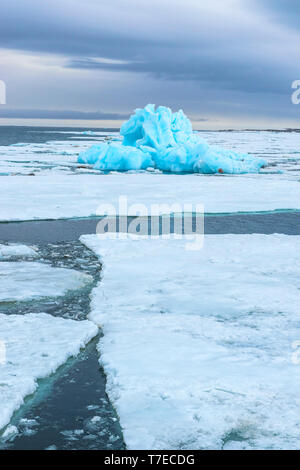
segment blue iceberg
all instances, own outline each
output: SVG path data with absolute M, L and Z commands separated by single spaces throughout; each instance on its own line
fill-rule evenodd
M 81 153 L 78 158 L 79 163 L 91 164 L 96 169 L 104 171 L 112 171 L 145 170 L 149 168 L 154 168 L 166 172 L 178 173 L 231 174 L 256 173 L 267 164 L 265 160 L 247 154 L 243 154 L 209 145 L 206 141 L 193 131 L 191 123 L 182 110 L 174 113 L 168 107 L 160 106 L 156 109 L 154 105 L 150 104 L 143 109 L 137 109 L 133 115 L 121 127 L 120 133 L 123 138 L 122 142 L 111 142 L 96 144 L 86 151 Z
M 144 170 L 155 165 L 154 164 L 150 152 L 143 151 L 138 148 L 125 146 L 118 142 L 113 142 L 109 143 L 101 143 L 94 145 L 84 152 L 80 153 L 78 160 L 79 163 L 90 164 L 96 169 L 106 171 L 124 171 L 142 169 Z

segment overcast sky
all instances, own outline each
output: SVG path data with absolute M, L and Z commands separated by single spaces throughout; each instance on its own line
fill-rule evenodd
M 30 117 L 38 123 L 39 118 L 60 118 L 65 125 L 76 119 L 78 124 L 98 125 L 99 122 L 118 125 L 133 109 L 151 103 L 168 105 L 175 110 L 182 108 L 194 122 L 196 128 L 253 127 L 300 127 L 300 107 L 291 103 L 291 85 L 294 80 L 300 80 L 300 2 L 295 0 L 108 0 L 8 0 L 0 6 L 0 79 L 5 81 L 7 89 L 7 105 L 0 105 L 1 123 L 16 122 L 16 118 Z

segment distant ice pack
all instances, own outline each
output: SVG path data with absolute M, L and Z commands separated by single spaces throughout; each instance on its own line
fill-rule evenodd
M 206 141 L 193 131 L 191 122 L 181 110 L 173 113 L 169 107 L 160 106 L 155 109 L 155 105 L 149 104 L 143 109 L 137 109 L 127 122 L 123 123 L 120 133 L 123 137 L 123 142 L 105 142 L 94 145 L 86 151 L 81 153 L 78 158 L 79 163 L 91 164 L 96 169 L 104 171 L 114 171 L 145 170 L 151 167 L 165 172 L 178 173 L 231 174 L 256 173 L 267 164 L 265 160 L 248 154 L 243 154 L 209 145 Z

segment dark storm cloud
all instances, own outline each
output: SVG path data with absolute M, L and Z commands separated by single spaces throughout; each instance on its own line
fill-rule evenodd
M 248 93 L 258 92 L 275 93 L 285 93 L 290 86 L 290 78 L 289 71 L 278 76 L 277 69 L 274 65 L 259 63 L 249 60 L 249 63 L 241 60 L 240 62 L 221 58 L 217 61 L 212 58 L 206 58 L 205 62 L 199 57 L 195 57 L 190 59 L 178 58 L 175 62 L 169 59 L 155 58 L 148 62 L 131 62 L 118 64 L 114 63 L 108 64 L 95 59 L 87 58 L 72 59 L 68 62 L 67 67 L 72 68 L 95 70 L 128 71 L 139 73 L 146 73 L 162 80 L 185 81 L 198 81 L 205 83 L 211 87 L 216 86 L 226 90 L 245 91 Z
M 84 120 L 122 120 L 126 119 L 130 116 L 126 114 L 109 113 L 99 112 L 86 112 L 70 110 L 54 110 L 32 109 L 18 109 L 4 108 L 0 107 L 0 118 L 8 118 L 41 119 L 61 119 Z
M 116 4 L 116 10 L 107 9 L 107 2 L 95 2 L 71 0 L 44 2 L 37 0 L 12 0 L 1 7 L 1 16 L 0 41 L 1 47 L 31 51 L 46 52 L 70 55 L 92 55 L 114 58 L 121 58 L 124 54 L 128 59 L 144 53 L 150 47 L 159 49 L 166 41 L 162 39 L 147 38 L 140 35 L 136 37 L 124 28 L 122 32 L 117 25 L 123 21 L 117 8 L 118 0 Z
M 300 67 L 294 55 L 295 47 L 300 44 L 300 36 L 296 26 L 300 16 L 300 2 L 275 0 L 250 1 L 229 0 L 208 2 L 191 0 L 184 2 L 167 0 L 148 2 L 140 0 L 125 1 L 121 0 L 71 0 L 44 2 L 37 0 L 11 0 L 1 7 L 0 44 L 2 48 L 38 53 L 52 53 L 65 58 L 64 67 L 69 70 L 81 70 L 96 74 L 103 70 L 117 73 L 130 72 L 137 75 L 137 88 L 145 75 L 152 77 L 157 80 L 182 83 L 182 90 L 191 82 L 200 83 L 204 101 L 207 89 L 211 98 L 215 89 L 219 100 L 222 91 L 226 92 L 226 101 L 238 106 L 242 104 L 251 108 L 255 93 L 257 110 L 263 110 L 270 101 L 269 94 L 285 96 L 286 108 L 291 104 L 289 99 L 291 82 L 300 77 Z M 285 25 L 282 32 L 280 27 L 283 21 Z M 240 94 L 236 103 L 235 93 Z M 289 29 L 293 36 L 289 40 Z M 277 112 L 283 112 L 282 107 Z
M 182 35 L 180 13 L 178 17 L 170 15 L 170 21 L 177 20 L 179 35 L 174 34 L 174 29 L 165 30 L 168 18 L 156 27 L 153 34 L 148 34 L 155 25 L 155 18 L 149 16 L 149 19 L 141 16 L 146 28 L 137 28 L 143 3 L 135 2 L 125 4 L 130 13 L 124 12 L 124 2 L 119 1 L 105 2 L 84 2 L 73 0 L 43 2 L 31 0 L 10 0 L 1 9 L 0 43 L 3 47 L 30 51 L 47 52 L 76 57 L 68 63 L 70 67 L 96 69 L 121 70 L 151 73 L 157 78 L 172 80 L 200 80 L 219 83 L 222 88 L 250 91 L 254 89 L 270 91 L 270 76 L 274 77 L 271 82 L 272 91 L 282 92 L 290 71 L 282 72 L 276 78 L 276 66 L 258 56 L 247 57 L 255 45 L 255 37 L 239 30 L 233 22 L 232 28 L 225 27 L 217 16 L 210 18 L 212 25 L 200 24 L 199 31 L 187 31 Z M 128 61 L 128 64 L 111 64 L 95 62 L 91 56 Z M 287 10 L 286 1 L 272 0 L 281 14 Z M 218 36 L 214 30 L 219 28 L 224 29 L 224 35 Z M 265 5 L 271 7 L 271 1 L 264 1 Z M 300 10 L 296 2 L 289 2 L 295 6 Z M 293 8 L 290 9 L 291 17 L 293 17 Z M 123 21 L 129 21 L 126 28 Z M 165 13 L 161 11 L 163 19 Z
M 35 109 L 15 109 L 0 107 L 0 118 L 34 119 L 53 119 L 76 120 L 112 120 L 110 121 L 119 120 L 126 120 L 129 118 L 129 114 L 107 113 L 99 111 L 97 112 L 87 112 L 71 110 L 57 110 Z M 196 122 L 208 122 L 209 120 L 205 118 L 201 117 L 196 117 Z

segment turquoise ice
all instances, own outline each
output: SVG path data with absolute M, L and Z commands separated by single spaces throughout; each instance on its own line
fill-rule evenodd
M 122 142 L 101 143 L 93 146 L 79 155 L 78 162 L 90 164 L 96 169 L 107 171 L 145 170 L 150 167 L 166 172 L 177 173 L 202 173 L 207 174 L 222 173 L 231 174 L 256 173 L 267 164 L 265 160 L 248 154 L 243 154 L 209 145 L 206 141 L 193 131 L 191 122 L 181 110 L 172 114 L 171 109 L 163 106 L 156 108 L 154 104 L 149 104 L 143 109 L 137 109 L 130 119 L 122 125 L 120 133 L 123 138 Z

